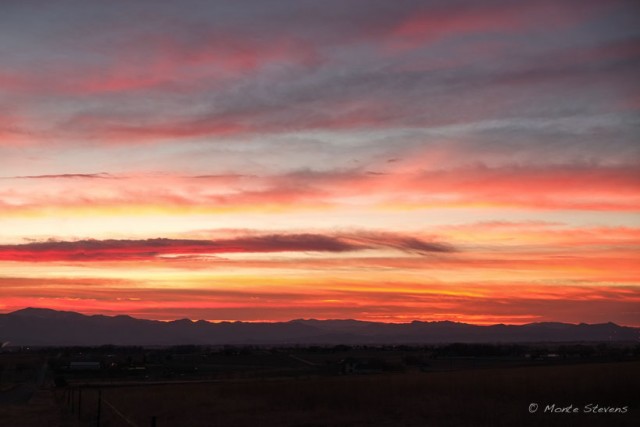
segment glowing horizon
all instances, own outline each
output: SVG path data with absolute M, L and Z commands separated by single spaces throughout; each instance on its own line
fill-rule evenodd
M 91 2 L 7 2 L 0 10 L 0 313 L 33 307 L 164 320 L 184 318 L 224 321 L 284 321 L 301 318 L 364 320 L 390 322 L 449 320 L 477 324 L 543 322 L 640 324 L 640 48 L 640 8 L 632 1 L 462 1 L 388 3 L 358 1 L 249 3 L 185 1 Z

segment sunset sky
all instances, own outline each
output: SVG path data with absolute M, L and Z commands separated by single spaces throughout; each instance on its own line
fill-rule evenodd
M 0 2 L 0 313 L 29 306 L 165 320 L 184 318 L 213 320 L 281 321 L 299 318 L 345 318 L 389 322 L 448 320 L 481 324 L 554 321 L 640 325 L 640 5 L 636 0 L 420 1 L 358 0 L 274 1 L 136 0 L 4 0 Z

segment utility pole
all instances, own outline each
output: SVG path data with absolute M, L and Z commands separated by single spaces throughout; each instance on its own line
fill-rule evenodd
M 102 396 L 102 392 L 100 389 L 98 392 L 97 415 L 96 420 L 97 421 L 96 426 L 99 427 L 100 427 L 101 419 L 101 408 Z

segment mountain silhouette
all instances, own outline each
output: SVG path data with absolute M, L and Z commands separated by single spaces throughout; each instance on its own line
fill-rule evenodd
M 331 320 L 299 319 L 286 322 L 265 323 L 192 321 L 184 319 L 167 322 L 139 319 L 124 315 L 114 316 L 95 315 L 89 316 L 80 313 L 38 308 L 27 308 L 6 314 L 0 314 L 0 342 L 8 342 L 13 345 L 51 346 L 64 345 L 165 345 L 198 344 L 203 345 L 238 344 L 396 344 L 459 343 L 572 342 L 615 342 L 640 340 L 640 328 L 620 326 L 613 323 L 595 324 L 573 324 L 549 322 L 520 325 L 503 325 L 481 326 L 447 321 L 433 322 L 414 321 L 410 323 L 396 324 L 349 320 Z

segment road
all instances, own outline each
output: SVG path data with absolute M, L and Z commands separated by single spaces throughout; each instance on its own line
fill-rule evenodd
M 0 405 L 5 404 L 27 404 L 37 389 L 43 385 L 47 369 L 47 364 L 43 363 L 36 378 L 32 381 L 28 382 L 20 383 L 4 391 L 0 392 Z M 7 375 L 11 372 L 11 368 L 15 369 L 15 365 L 8 369 Z

